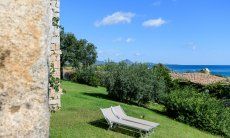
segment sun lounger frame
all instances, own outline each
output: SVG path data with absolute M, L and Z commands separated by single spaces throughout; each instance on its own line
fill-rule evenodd
M 105 119 L 109 126 L 108 129 L 109 130 L 119 126 L 123 126 L 135 129 L 139 131 L 141 137 L 145 137 L 151 135 L 149 134 L 154 132 L 154 128 L 156 127 L 152 127 L 148 130 L 137 128 L 138 127 L 128 125 L 124 123 L 119 123 L 119 121 L 113 121 L 109 119 L 108 118 L 104 113 L 103 110 L 109 110 L 109 108 L 103 109 L 101 107 L 101 110 Z M 124 121 L 123 119 L 118 117 L 113 113 L 112 108 L 113 107 L 110 107 L 111 113 L 112 114 L 118 119 L 120 119 Z M 130 121 L 128 121 L 133 123 L 137 125 L 139 124 L 135 122 Z M 140 124 L 138 125 L 143 125 L 144 124 Z M 125 121 L 127 121 L 126 119 Z M 148 127 L 150 127 L 149 125 Z

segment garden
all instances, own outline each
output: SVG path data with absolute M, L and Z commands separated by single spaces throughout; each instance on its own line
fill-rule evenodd
M 61 46 L 63 53 L 61 58 L 62 78 L 67 81 L 63 81 L 63 88 L 66 93 L 62 97 L 62 102 L 63 106 L 60 112 L 52 114 L 51 123 L 51 134 L 56 137 L 63 136 L 80 136 L 99 137 L 103 136 L 114 137 L 138 136 L 134 133 L 131 133 L 125 129 L 107 131 L 107 125 L 100 112 L 100 108 L 104 108 L 116 105 L 122 105 L 129 115 L 155 122 L 160 123 L 159 127 L 153 135 L 157 137 L 165 137 L 169 135 L 172 137 L 213 137 L 217 136 L 230 137 L 230 118 L 229 97 L 230 87 L 229 83 L 221 83 L 206 85 L 200 85 L 189 82 L 182 82 L 179 80 L 172 80 L 169 69 L 162 64 L 156 64 L 152 66 L 141 63 L 128 64 L 124 62 L 117 63 L 109 61 L 102 65 L 95 65 L 97 56 L 96 47 L 91 43 L 86 40 L 76 39 L 74 35 L 70 33 L 65 33 L 63 28 L 61 35 Z M 64 68 L 70 68 L 70 71 L 64 72 Z
M 161 138 L 167 137 L 176 138 L 214 138 L 220 136 L 213 135 L 207 132 L 199 130 L 194 127 L 179 122 L 165 115 L 164 108 L 162 105 L 156 104 L 151 104 L 146 108 L 130 104 L 126 104 L 121 102 L 115 101 L 107 96 L 106 88 L 102 87 L 93 87 L 72 82 L 66 81 L 62 81 L 62 85 L 66 92 L 62 97 L 62 109 L 56 113 L 52 113 L 51 118 L 51 126 L 50 128 L 51 138 L 58 138 L 65 137 L 69 138 L 76 137 L 99 137 L 97 138 L 106 137 L 123 138 L 134 137 L 138 137 L 139 134 L 132 131 L 127 130 L 123 128 L 117 128 L 113 130 L 107 130 L 108 126 L 106 122 L 103 118 L 100 108 L 104 108 L 112 106 L 121 105 L 127 113 L 129 115 L 139 118 L 143 115 L 145 120 L 147 120 L 160 123 L 160 126 L 156 128 L 155 132 L 150 135 L 150 137 Z

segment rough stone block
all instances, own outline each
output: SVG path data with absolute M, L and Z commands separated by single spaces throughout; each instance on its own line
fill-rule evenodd
M 15 137 L 36 138 L 49 138 L 49 120 L 50 116 L 48 102 L 48 74 L 49 70 L 48 65 L 48 61 L 50 41 L 50 32 L 49 32 L 51 24 L 50 11 L 51 11 L 49 1 L 45 0 L 0 0 L 0 40 L 1 44 L 0 51 L 0 137 L 7 138 Z

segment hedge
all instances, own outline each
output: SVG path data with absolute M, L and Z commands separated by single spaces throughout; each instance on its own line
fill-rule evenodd
M 186 88 L 180 90 L 180 89 L 172 91 L 167 97 L 165 103 L 166 110 L 168 114 L 169 115 L 174 118 L 185 123 L 215 134 L 219 134 L 225 136 L 230 136 L 230 110 L 228 107 L 224 107 L 223 103 L 215 98 L 210 96 L 209 94 L 201 93 L 200 93 L 196 90 L 192 88 Z

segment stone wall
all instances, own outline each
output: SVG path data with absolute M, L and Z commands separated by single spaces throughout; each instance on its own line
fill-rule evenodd
M 49 137 L 49 121 L 50 115 L 48 105 L 48 80 L 49 64 L 48 62 L 50 45 L 51 41 L 50 34 L 51 17 L 50 10 L 50 1 L 44 0 L 0 0 L 0 78 L 0 137 L 7 138 L 15 137 L 36 138 L 42 138 Z
M 51 68 L 53 66 L 55 71 L 54 73 L 54 77 L 60 79 L 60 53 L 61 55 L 60 46 L 60 37 L 59 22 L 59 18 L 60 14 L 59 11 L 60 1 L 58 0 L 52 0 L 50 1 L 51 9 L 51 15 L 52 21 L 51 30 L 50 34 L 52 38 L 51 39 L 50 59 L 50 64 Z M 49 98 L 50 110 L 53 111 L 57 111 L 61 106 L 61 98 L 62 90 L 60 86 L 58 91 L 55 91 L 55 89 L 51 87 L 50 88 L 50 94 Z

